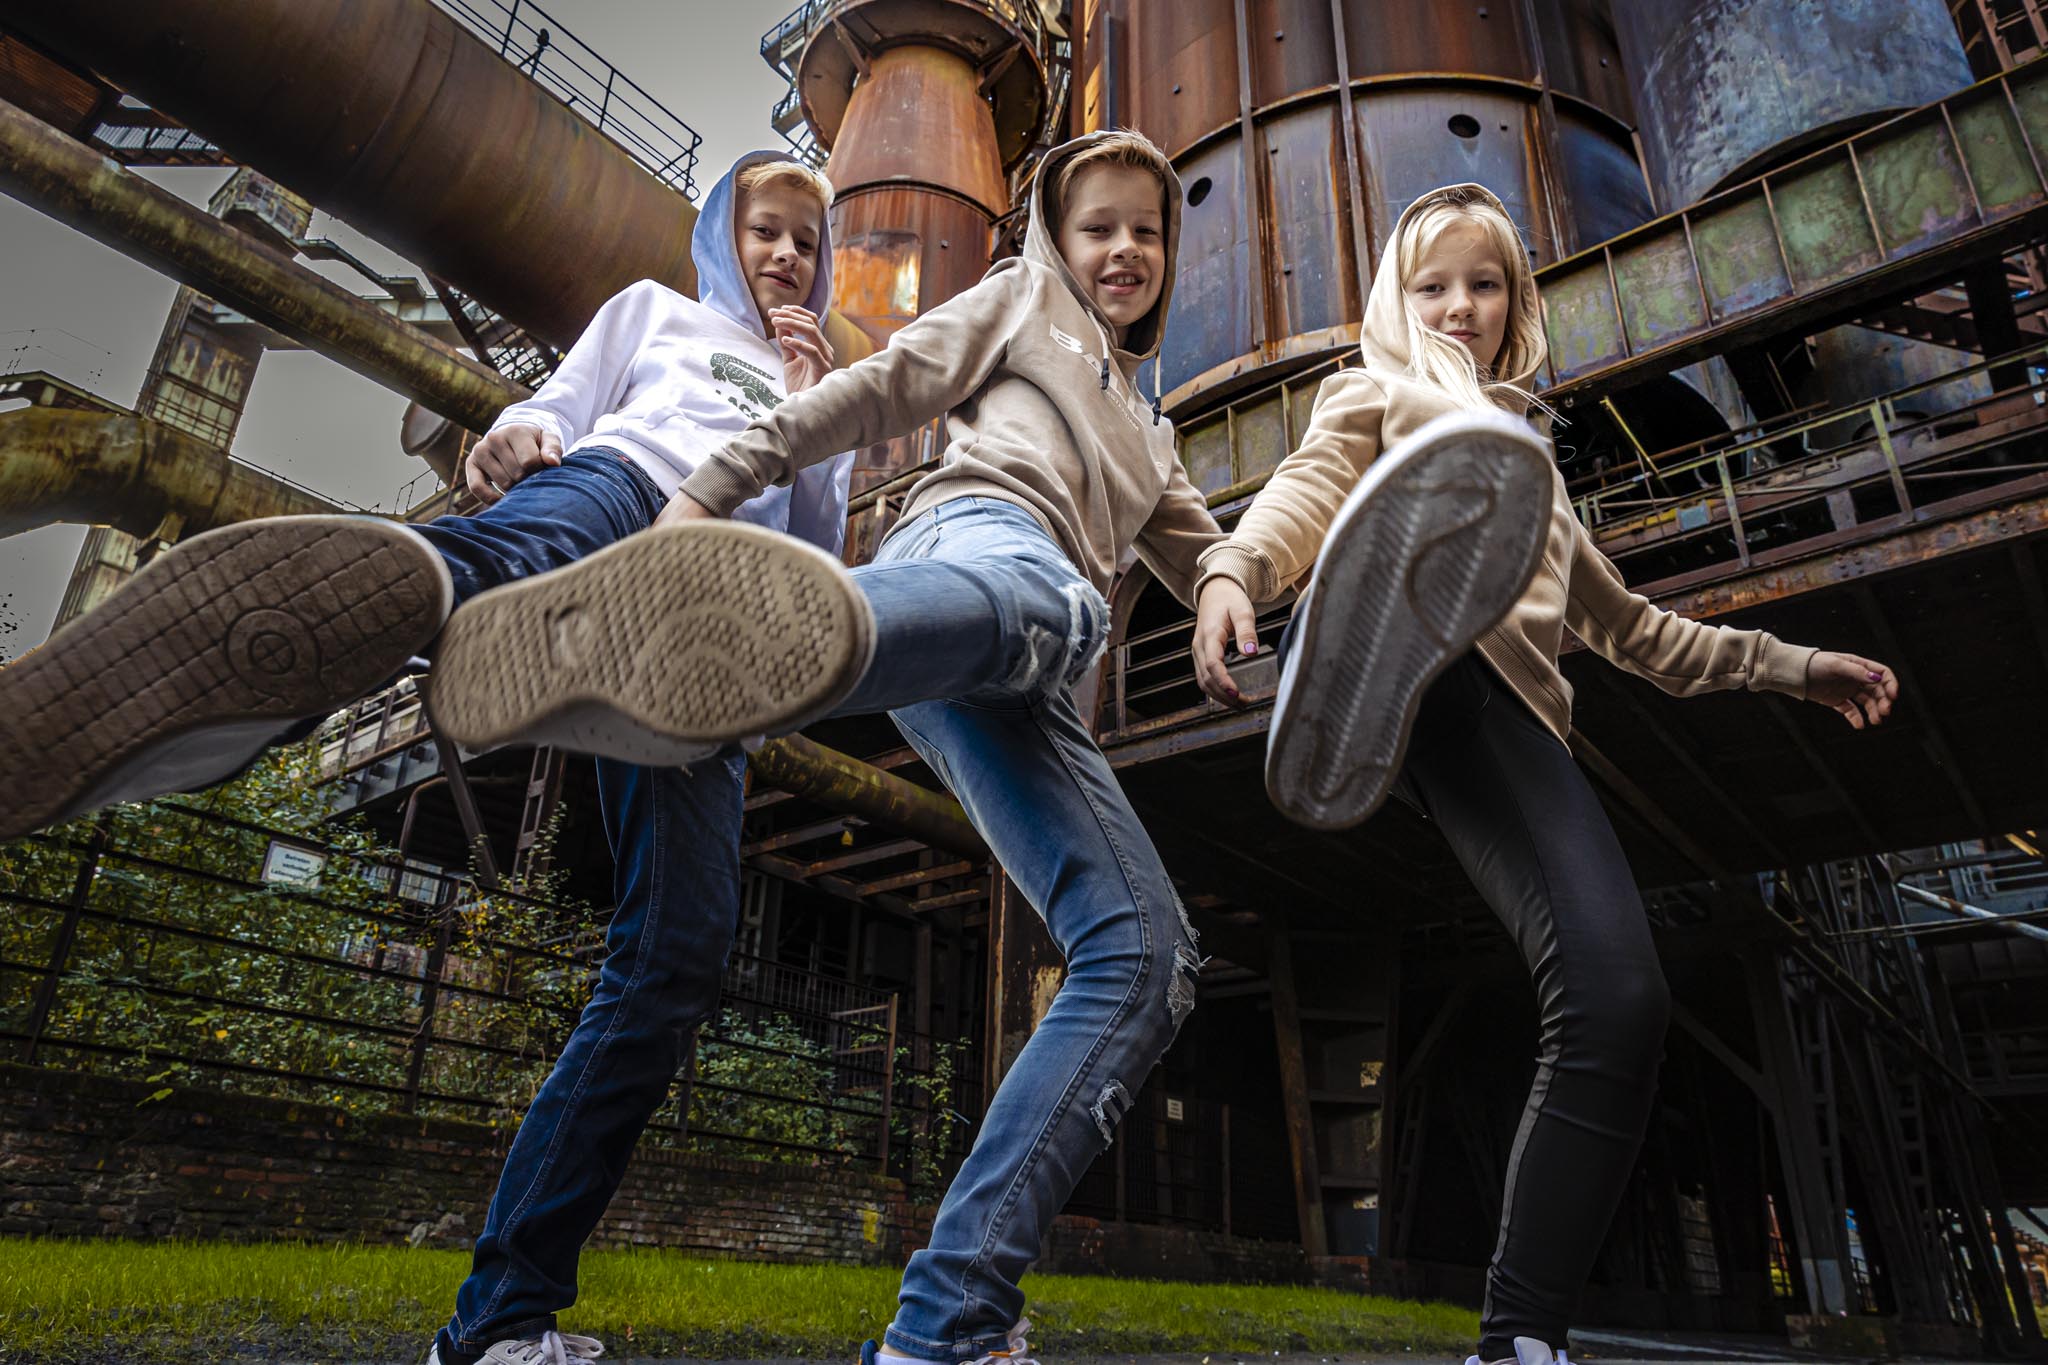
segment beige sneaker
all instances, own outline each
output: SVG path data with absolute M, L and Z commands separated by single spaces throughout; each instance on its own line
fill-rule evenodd
M 238 772 L 295 723 L 324 716 L 388 681 L 426 647 L 449 614 L 453 588 L 443 559 L 423 540 L 398 524 L 369 517 L 315 515 L 254 520 L 203 533 L 164 551 L 96 609 L 61 630 L 43 646 L 0 670 L 0 842 L 117 802 L 203 788 Z
M 440 731 L 474 751 L 515 743 L 555 746 L 650 765 L 688 764 L 731 742 L 792 731 L 829 713 L 856 685 L 870 661 L 874 636 L 872 609 L 843 566 L 821 550 L 786 535 L 745 523 L 718 521 L 644 531 L 572 565 L 482 593 L 456 610 L 441 638 L 429 687 L 428 710 Z

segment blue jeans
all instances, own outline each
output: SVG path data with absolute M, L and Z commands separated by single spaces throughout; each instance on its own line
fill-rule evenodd
M 575 1298 L 578 1256 L 619 1186 L 634 1146 L 683 1064 L 691 1030 L 714 1010 L 737 921 L 744 758 L 735 751 L 685 770 L 596 761 L 604 824 L 615 859 L 615 902 L 596 990 L 516 1133 L 450 1322 L 436 1340 L 443 1362 L 467 1362 L 501 1339 L 537 1335 Z M 523 479 L 499 502 L 473 518 L 447 517 L 418 529 L 448 561 L 458 601 L 505 582 L 565 566 L 650 525 L 666 501 L 656 486 L 620 455 L 587 449 Z
M 965 497 L 942 504 L 891 534 L 872 563 L 852 572 L 876 612 L 875 662 L 840 713 L 885 711 L 953 791 L 1011 879 L 1040 914 L 1068 963 L 1067 979 L 993 1098 L 973 1148 L 941 1204 L 929 1243 L 910 1259 L 887 1344 L 900 1353 L 943 1361 L 967 1360 L 1001 1348 L 1024 1303 L 1017 1281 L 1035 1258 L 1049 1227 L 1193 1007 L 1199 962 L 1194 935 L 1167 872 L 1072 700 L 1070 685 L 1094 666 L 1106 641 L 1110 617 L 1105 602 L 1028 512 L 1004 501 Z

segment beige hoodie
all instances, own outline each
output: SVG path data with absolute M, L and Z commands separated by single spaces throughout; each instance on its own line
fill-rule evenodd
M 1512 689 L 1561 739 L 1570 729 L 1573 694 L 1557 663 L 1565 629 L 1614 663 L 1677 696 L 1744 687 L 1804 697 L 1811 649 L 1788 646 L 1767 633 L 1709 626 L 1663 611 L 1627 588 L 1615 566 L 1596 548 L 1573 512 L 1561 473 L 1553 465 L 1554 487 L 1548 540 L 1538 574 L 1507 617 L 1479 641 L 1478 651 Z M 1227 540 L 1202 554 L 1200 582 L 1230 577 L 1261 605 L 1302 582 L 1311 571 L 1333 517 L 1376 457 L 1455 405 L 1445 389 L 1410 376 L 1399 274 L 1391 249 L 1383 255 L 1370 294 L 1361 335 L 1362 367 L 1342 370 L 1322 382 L 1302 445 L 1280 465 Z M 1455 197 L 1500 202 L 1481 186 L 1466 184 L 1432 191 L 1409 206 L 1390 240 L 1397 240 L 1412 215 L 1438 200 Z M 1541 314 L 1533 273 L 1524 255 L 1517 308 Z M 1530 390 L 1544 358 L 1540 349 L 1519 374 L 1502 377 Z
M 1123 552 L 1131 546 L 1169 590 L 1190 606 L 1197 555 L 1223 535 L 1178 461 L 1171 426 L 1139 392 L 1134 377 L 1139 364 L 1156 353 L 1172 290 L 1179 233 L 1181 190 L 1176 179 L 1167 186 L 1164 283 L 1155 308 L 1129 327 L 1121 349 L 1112 345 L 1113 328 L 1067 268 L 1054 241 L 1052 191 L 1061 163 L 1104 136 L 1097 134 L 1067 143 L 1045 156 L 1034 181 L 1023 257 L 997 263 L 977 285 L 907 324 L 883 349 L 787 400 L 716 452 L 681 484 L 681 491 L 721 515 L 833 453 L 895 437 L 943 415 L 945 462 L 916 488 L 899 526 L 939 503 L 971 494 L 1014 503 L 1033 515 L 1099 591 L 1107 592 Z

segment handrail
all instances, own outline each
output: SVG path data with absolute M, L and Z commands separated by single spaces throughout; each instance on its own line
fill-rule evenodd
M 694 200 L 697 190 L 695 172 L 702 135 L 642 87 L 612 65 L 531 0 L 433 0 L 487 42 L 494 43 L 500 56 L 520 69 L 627 152 L 658 179 Z

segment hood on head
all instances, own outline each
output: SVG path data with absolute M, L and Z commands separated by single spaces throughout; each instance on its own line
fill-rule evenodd
M 1035 172 L 1029 196 L 1029 218 L 1023 257 L 1056 271 L 1083 307 L 1111 334 L 1114 328 L 1067 265 L 1059 251 L 1054 230 L 1057 214 L 1054 191 L 1061 167 L 1075 155 L 1107 139 L 1112 134 L 1106 130 L 1074 139 L 1048 151 Z M 1179 179 L 1169 165 L 1166 169 L 1164 232 L 1165 257 L 1160 295 L 1152 309 L 1131 324 L 1117 350 L 1140 361 L 1155 356 L 1158 350 L 1174 287 L 1183 195 Z
M 742 155 L 715 184 L 703 203 L 693 235 L 692 254 L 698 280 L 698 301 L 764 339 L 768 338 L 740 264 L 736 243 L 735 217 L 739 198 L 736 182 L 739 173 L 757 164 L 797 160 L 785 152 L 757 151 Z M 817 265 L 810 293 L 803 306 L 823 319 L 830 304 L 832 280 L 829 213 L 821 216 Z
M 1381 254 L 1368 298 L 1360 342 L 1364 363 L 1392 374 L 1409 374 L 1413 357 L 1409 354 L 1407 308 L 1399 274 L 1396 246 L 1417 214 L 1438 203 L 1485 203 L 1513 221 L 1502 201 L 1485 187 L 1471 182 L 1437 188 L 1419 197 L 1403 211 Z M 1520 290 L 1514 307 L 1540 322 L 1542 314 L 1531 261 L 1518 229 L 1514 236 L 1514 247 L 1519 257 Z M 1513 357 L 1512 372 L 1493 376 L 1530 392 L 1548 354 L 1540 325 L 1535 355 Z

